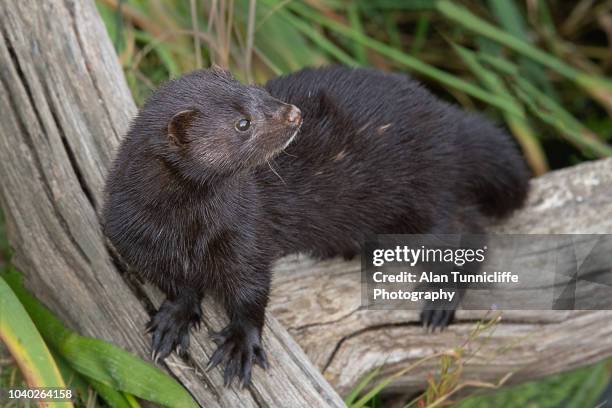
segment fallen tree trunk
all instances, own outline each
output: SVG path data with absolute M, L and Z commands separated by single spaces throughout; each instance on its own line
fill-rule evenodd
M 341 394 L 347 392 L 363 375 L 380 366 L 385 366 L 380 375 L 395 372 L 435 353 L 461 346 L 474 328 L 476 322 L 486 316 L 486 312 L 459 310 L 456 322 L 442 333 L 428 334 L 418 325 L 418 312 L 407 310 L 361 310 L 361 286 L 360 263 L 337 260 L 317 262 L 304 258 L 294 257 L 280 261 L 276 268 L 271 311 L 281 321 L 327 378 Z M 463 378 L 497 383 L 507 373 L 514 373 L 511 381 L 519 382 L 556 373 L 598 361 L 612 354 L 612 311 L 508 311 L 503 313 L 501 322 L 492 330 L 471 342 L 466 352 L 470 357 L 466 364 Z M 527 206 L 504 224 L 493 228 L 491 232 L 528 234 L 571 233 L 610 233 L 612 229 L 612 159 L 606 159 L 550 173 L 534 181 Z M 426 373 L 437 373 L 438 361 L 433 359 L 402 376 L 390 389 L 405 392 L 415 391 L 425 385 Z
M 27 277 L 27 286 L 73 328 L 84 334 L 104 338 L 147 359 L 149 338 L 141 332 L 153 305 L 159 304 L 160 296 L 148 287 L 144 289 L 119 272 L 106 250 L 97 217 L 105 171 L 135 109 L 114 52 L 92 2 L 50 0 L 42 3 L 33 0 L 0 4 L 0 108 L 4 114 L 0 127 L 0 200 L 7 217 L 10 239 L 15 252 L 14 263 Z M 289 258 L 278 263 L 270 314 L 275 315 L 339 392 L 344 393 L 366 372 L 383 364 L 388 373 L 436 352 L 461 345 L 482 313 L 471 311 L 458 312 L 458 323 L 442 334 L 425 335 L 418 324 L 416 311 L 360 311 L 359 263 L 336 261 L 316 262 L 303 258 Z M 474 355 L 466 365 L 465 377 L 494 381 L 509 372 L 517 372 L 514 378 L 528 379 L 586 364 L 612 354 L 612 328 L 607 322 L 611 312 L 523 312 L 508 312 L 492 334 L 473 343 Z M 272 316 L 267 322 L 264 340 L 272 360 L 269 375 L 254 374 L 254 386 L 248 391 L 224 390 L 219 369 L 207 374 L 202 369 L 213 348 L 203 329 L 193 340 L 189 364 L 171 356 L 165 365 L 192 393 L 199 402 L 208 406 L 342 406 L 341 401 L 285 330 Z M 553 173 L 536 180 L 528 207 L 496 231 L 525 233 L 604 232 L 612 231 L 612 161 L 604 160 Z M 408 392 L 422 386 L 428 372 L 435 371 L 435 362 L 430 362 L 402 377 L 394 386 Z M 225 319 L 215 305 L 205 304 L 207 326 L 217 330 Z
M 160 296 L 142 288 L 119 272 L 107 250 L 98 220 L 104 175 L 120 138 L 126 131 L 130 117 L 135 113 L 135 107 L 108 36 L 92 1 L 70 0 L 27 1 L 0 3 L 0 109 L 2 116 L 0 127 L 0 200 L 6 216 L 9 239 L 15 251 L 13 262 L 25 275 L 27 286 L 71 327 L 81 333 L 110 341 L 147 359 L 150 337 L 143 333 L 152 305 L 160 301 Z M 267 319 L 263 341 L 268 353 L 271 367 L 265 375 L 255 370 L 252 387 L 247 390 L 223 388 L 220 368 L 206 373 L 204 368 L 214 348 L 207 335 L 207 329 L 220 330 L 226 318 L 216 305 L 206 304 L 203 330 L 192 337 L 191 360 L 188 365 L 174 356 L 166 360 L 166 367 L 192 394 L 199 403 L 208 407 L 313 406 L 344 406 L 343 402 L 284 329 L 272 316 Z

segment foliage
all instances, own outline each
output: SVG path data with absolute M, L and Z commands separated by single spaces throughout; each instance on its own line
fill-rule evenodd
M 571 408 L 596 407 L 601 394 L 610 380 L 610 371 L 606 363 L 600 363 L 594 366 L 582 368 L 569 373 L 560 374 L 535 382 L 531 382 L 499 391 L 495 394 L 469 398 L 458 404 L 456 408 L 483 408 L 494 407 L 517 408 L 555 408 L 560 407 Z
M 484 110 L 505 124 L 515 137 L 535 174 L 582 160 L 612 155 L 612 148 L 607 144 L 612 135 L 612 82 L 608 77 L 612 60 L 609 52 L 612 36 L 612 4 L 608 2 L 545 0 L 520 1 L 432 0 L 405 1 L 397 0 L 227 0 L 223 1 L 131 0 L 98 0 L 99 8 L 117 49 L 130 86 L 139 104 L 158 83 L 183 72 L 214 63 L 230 69 L 239 79 L 257 82 L 307 66 L 336 63 L 408 72 L 427 82 L 436 93 L 472 109 Z
M 8 349 L 19 366 L 21 374 L 30 388 L 43 388 L 47 387 L 66 388 L 64 381 L 56 364 L 50 352 L 29 316 L 18 299 L 4 280 L 0 276 L 0 340 Z M 68 402 L 58 402 L 58 408 L 69 407 L 73 405 Z
M 29 387 L 42 386 L 52 386 L 64 388 L 64 379 L 74 388 L 82 401 L 88 401 L 91 387 L 111 406 L 123 408 L 140 406 L 132 396 L 138 397 L 167 407 L 193 407 L 197 406 L 188 392 L 172 378 L 157 368 L 129 353 L 109 343 L 97 339 L 81 336 L 65 327 L 53 314 L 23 288 L 20 275 L 15 271 L 10 269 L 0 276 L 0 294 L 2 295 L 0 327 L 0 339 L 7 345 L 14 360 L 18 363 L 21 373 Z M 32 375 L 29 368 L 33 366 L 37 369 Z M 41 377 L 45 382 L 38 381 Z M 49 378 L 55 375 L 55 380 Z M 16 341 L 9 341 L 14 337 Z

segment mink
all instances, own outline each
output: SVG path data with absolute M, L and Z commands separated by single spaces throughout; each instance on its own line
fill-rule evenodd
M 468 112 L 436 98 L 419 83 L 405 75 L 372 69 L 333 66 L 307 69 L 273 79 L 263 86 L 245 85 L 221 69 L 198 70 L 168 82 L 152 94 L 133 121 L 120 146 L 106 182 L 103 215 L 103 230 L 123 259 L 144 278 L 161 289 L 167 297 L 147 326 L 151 332 L 154 357 L 163 359 L 175 350 L 184 355 L 189 346 L 189 330 L 201 322 L 201 299 L 210 295 L 223 305 L 230 319 L 226 328 L 212 335 L 218 347 L 209 360 L 209 368 L 225 361 L 224 380 L 228 386 L 236 376 L 244 386 L 250 383 L 253 364 L 268 367 L 261 336 L 271 283 L 271 264 L 278 258 L 291 253 L 304 253 L 323 258 L 338 256 L 349 258 L 359 253 L 365 238 L 377 234 L 481 233 L 488 224 L 522 206 L 528 190 L 528 171 L 510 136 L 479 114 Z M 425 309 L 421 315 L 424 325 L 441 328 L 453 320 L 454 310 Z

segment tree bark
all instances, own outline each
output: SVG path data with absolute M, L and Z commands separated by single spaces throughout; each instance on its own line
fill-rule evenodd
M 108 251 L 99 225 L 98 212 L 101 206 L 104 176 L 118 142 L 127 129 L 130 117 L 135 113 L 135 107 L 107 33 L 92 1 L 70 0 L 0 2 L 0 109 L 2 116 L 0 127 L 0 201 L 6 214 L 9 239 L 15 251 L 13 262 L 25 275 L 27 286 L 72 328 L 83 334 L 105 339 L 148 360 L 150 336 L 143 333 L 152 305 L 160 302 L 161 297 L 148 287 L 144 289 L 119 272 Z M 245 390 L 223 388 L 221 368 L 206 373 L 204 368 L 214 348 L 206 333 L 208 329 L 219 330 L 227 319 L 217 305 L 205 303 L 204 329 L 193 336 L 189 364 L 172 355 L 164 365 L 192 394 L 199 403 L 208 407 L 313 406 L 344 406 L 343 402 L 281 325 L 271 316 L 267 320 L 263 338 L 270 361 L 270 368 L 266 374 L 255 369 L 252 388 Z

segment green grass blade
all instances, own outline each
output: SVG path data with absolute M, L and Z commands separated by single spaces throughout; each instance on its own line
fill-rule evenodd
M 597 405 L 602 392 L 610 380 L 610 376 L 605 367 L 605 363 L 601 363 L 591 367 L 585 367 L 569 372 L 554 375 L 539 380 L 502 388 L 493 393 L 486 393 L 482 395 L 474 395 L 454 405 L 457 408 L 517 407 L 548 408 L 555 408 L 559 407 L 568 408 L 601 407 L 606 405 Z
M 610 146 L 578 120 L 558 103 L 520 76 L 518 67 L 509 61 L 495 56 L 479 53 L 478 56 L 479 60 L 486 63 L 514 80 L 515 84 L 513 88 L 520 99 L 524 101 L 536 117 L 555 128 L 564 138 L 587 154 L 597 157 L 605 157 L 610 156 Z
M 516 65 L 509 61 L 505 59 L 491 54 L 487 52 L 479 52 L 478 55 L 479 60 L 489 65 L 497 70 L 501 73 L 513 77 L 519 75 L 519 69 Z
M 558 36 L 556 27 L 555 22 L 549 7 L 546 1 L 541 0 L 534 2 L 536 18 L 537 21 L 535 22 L 542 30 L 546 32 L 546 35 L 550 37 L 554 37 Z
M 507 100 L 484 90 L 460 78 L 438 69 L 398 50 L 355 31 L 350 28 L 331 19 L 315 12 L 303 4 L 296 2 L 290 3 L 287 7 L 305 18 L 318 23 L 352 40 L 360 43 L 391 59 L 396 61 L 414 71 L 434 79 L 443 84 L 463 92 L 500 109 L 509 111 L 520 115 L 512 104 Z
M 84 406 L 88 406 L 91 389 L 95 390 L 99 397 L 105 400 L 109 406 L 116 408 L 132 408 L 132 406 L 125 397 L 124 394 L 94 380 L 93 379 L 84 377 L 74 370 L 62 356 L 52 348 L 51 353 L 58 366 L 68 388 L 76 391 Z
M 427 32 L 429 28 L 430 18 L 431 18 L 430 13 L 424 13 L 419 16 L 415 29 L 413 41 L 411 47 L 410 54 L 414 55 L 420 52 L 426 40 Z
M 123 22 L 117 18 L 117 12 L 112 11 L 109 7 L 101 2 L 96 1 L 97 10 L 105 25 L 107 29 L 110 38 L 113 43 L 115 49 L 118 55 L 122 52 L 124 44 L 123 43 L 124 38 L 123 38 L 120 24 Z
M 559 73 L 580 86 L 612 112 L 612 81 L 602 77 L 587 74 L 576 69 L 553 56 L 490 24 L 471 13 L 467 8 L 455 4 L 449 0 L 439 0 L 436 7 L 443 16 L 469 30 L 500 43 L 525 56 Z
M 352 406 L 353 403 L 358 396 L 372 381 L 380 372 L 383 366 L 380 366 L 373 370 L 362 379 L 351 391 L 346 397 L 344 401 L 347 406 Z
M 135 408 L 133 404 L 127 399 L 125 395 L 106 385 L 93 379 L 89 379 L 90 384 L 96 391 L 101 398 L 110 406 L 114 408 Z M 135 406 L 140 406 L 137 402 Z
M 293 16 L 287 13 L 283 16 L 294 26 L 324 51 L 343 64 L 351 66 L 358 66 L 362 65 L 359 61 L 353 58 L 322 35 L 314 28 L 299 18 Z
M 600 399 L 603 392 L 610 381 L 610 375 L 604 363 L 600 363 L 587 372 L 583 379 L 582 383 L 578 389 L 577 392 L 573 393 L 565 405 L 566 408 L 579 408 L 587 406 L 591 406 L 596 407 Z
M 519 11 L 516 3 L 512 1 L 504 1 L 488 0 L 487 3 L 489 9 L 496 18 L 500 24 L 505 30 L 518 38 L 525 40 L 527 39 L 525 24 L 521 14 Z
M 256 46 L 254 46 L 254 51 L 257 55 L 264 63 L 269 69 L 271 69 L 275 76 L 279 76 L 283 74 L 283 70 L 280 68 L 264 54 L 265 53 Z
M 504 112 L 504 118 L 510 129 L 519 143 L 523 151 L 529 165 L 534 175 L 540 175 L 548 171 L 548 165 L 546 156 L 539 141 L 538 140 L 525 115 L 518 115 Z M 499 95 L 512 100 L 518 110 L 524 111 L 523 106 L 514 97 L 509 91 L 500 77 L 480 64 L 475 53 L 461 46 L 452 43 L 454 50 L 466 64 L 478 79 L 482 82 L 485 87 Z
M 370 389 L 370 391 L 357 401 L 350 405 L 350 408 L 363 408 L 367 403 L 373 399 L 385 388 L 394 381 L 424 363 L 433 359 L 437 359 L 444 356 L 444 353 L 436 353 L 423 358 L 400 370 L 384 378 L 378 383 Z
M 364 35 L 364 31 L 363 26 L 361 21 L 360 12 L 357 4 L 353 2 L 348 6 L 348 20 L 354 30 Z M 368 61 L 367 58 L 366 48 L 360 43 L 356 42 L 353 44 L 354 54 L 356 59 L 360 65 L 366 65 Z
M 286 18 L 288 13 L 286 9 L 290 3 L 282 8 L 276 9 L 277 3 L 266 0 L 259 0 L 257 7 L 257 19 L 267 16 L 266 21 L 259 25 L 255 38 L 255 45 L 270 61 L 284 73 L 295 71 L 305 66 L 314 65 L 325 62 L 325 58 L 320 49 L 309 44 L 303 33 Z M 275 10 L 271 15 L 270 10 Z
M 21 374 L 30 388 L 43 388 L 47 387 L 66 388 L 65 383 L 57 366 L 47 346 L 21 302 L 4 278 L 0 276 L 0 339 L 6 346 L 19 367 Z M 62 408 L 66 408 L 74 406 L 71 402 L 58 402 L 53 405 Z
M 363 408 L 367 403 L 373 399 L 385 388 L 395 380 L 400 377 L 407 372 L 414 368 L 414 364 L 410 366 L 401 370 L 394 374 L 390 375 L 386 377 L 378 383 L 367 393 L 361 398 L 357 401 L 351 404 L 349 408 Z
M 513 1 L 508 1 L 488 0 L 487 4 L 489 9 L 503 28 L 511 34 L 527 43 L 532 43 L 526 27 L 527 25 L 519 8 L 517 3 Z M 522 56 L 519 60 L 519 64 L 522 70 L 530 81 L 537 84 L 541 88 L 553 99 L 558 100 L 558 97 L 543 68 L 533 61 Z
M 401 31 L 400 30 L 397 23 L 394 18 L 394 13 L 391 11 L 384 11 L 383 14 L 384 24 L 388 37 L 390 46 L 400 49 L 402 45 Z
M 570 78 L 580 74 L 577 70 L 552 56 L 534 47 L 509 33 L 503 31 L 489 23 L 472 14 L 467 8 L 455 4 L 451 1 L 447 0 L 440 0 L 437 4 L 437 9 L 443 16 L 469 30 L 498 42 L 510 48 L 519 53 L 529 57 L 538 62 L 556 71 L 565 76 Z
M 365 13 L 372 12 L 373 10 L 416 11 L 424 11 L 433 9 L 437 0 L 412 0 L 408 1 L 388 0 L 359 0 L 358 3 Z
M 167 406 L 182 407 L 196 406 L 191 397 L 183 388 L 170 377 L 157 368 L 122 350 L 106 342 L 97 339 L 85 337 L 73 334 L 62 343 L 60 352 L 76 371 L 114 389 L 130 393 L 144 399 Z
M 169 407 L 198 407 L 189 393 L 177 382 L 171 377 L 152 365 L 129 353 L 107 342 L 92 338 L 81 336 L 74 332 L 65 328 L 61 322 L 44 306 L 22 287 L 20 275 L 12 269 L 5 277 L 7 282 L 38 328 L 42 336 L 68 363 L 75 371 L 108 387 Z
M 523 79 L 519 78 L 515 78 L 515 83 L 514 88 L 516 93 L 526 104 L 536 116 L 556 129 L 570 142 L 582 150 L 586 153 L 599 157 L 605 157 L 612 156 L 612 147 L 602 141 L 561 106 L 542 92 Z
M 58 353 L 51 348 L 50 351 L 58 367 L 66 385 L 66 387 L 76 392 L 78 396 L 85 406 L 87 402 L 91 391 L 90 386 L 84 378 L 74 370 L 69 365 Z
M 77 392 L 79 397 L 82 402 L 83 406 L 88 406 L 91 389 L 95 390 L 99 397 L 106 401 L 109 406 L 116 408 L 131 408 L 134 406 L 129 403 L 124 394 L 94 380 L 82 376 L 71 367 L 58 352 L 51 349 L 51 353 L 59 368 L 67 387 Z
M 137 40 L 147 44 L 154 44 L 152 50 L 158 57 L 167 71 L 170 77 L 176 77 L 181 74 L 181 70 L 177 64 L 176 59 L 172 54 L 172 52 L 167 45 L 151 36 L 151 34 L 143 31 L 135 30 L 134 33 Z

